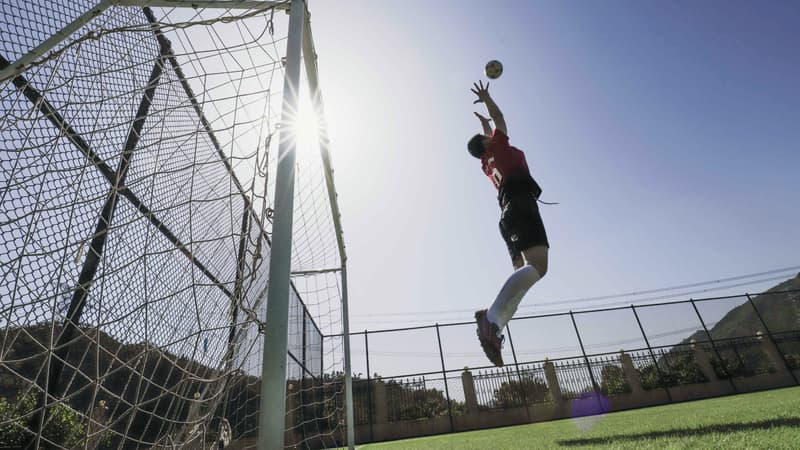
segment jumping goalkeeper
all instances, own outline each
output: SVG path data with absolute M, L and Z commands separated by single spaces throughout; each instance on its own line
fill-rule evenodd
M 537 203 L 542 190 L 531 176 L 523 151 L 509 145 L 507 127 L 502 114 L 488 92 L 489 83 L 484 86 L 480 80 L 471 90 L 477 97 L 474 103 L 485 103 L 490 119 L 476 112 L 484 133 L 475 135 L 468 143 L 468 151 L 474 157 L 480 159 L 483 172 L 487 175 L 498 192 L 498 199 L 501 212 L 499 225 L 501 234 L 508 248 L 515 271 L 507 280 L 489 309 L 476 310 L 477 333 L 482 347 L 489 360 L 498 367 L 503 367 L 501 351 L 504 338 L 501 331 L 514 315 L 523 296 L 547 272 L 549 244 Z M 494 131 L 489 123 L 494 121 Z

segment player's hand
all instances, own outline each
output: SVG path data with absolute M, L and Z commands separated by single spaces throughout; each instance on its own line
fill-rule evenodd
M 488 81 L 484 87 L 482 81 L 477 82 L 479 83 L 474 83 L 474 88 L 470 90 L 479 98 L 472 103 L 486 102 L 485 101 L 491 98 L 488 91 L 489 85 Z
M 482 124 L 487 124 L 492 121 L 491 120 L 491 119 L 486 117 L 482 115 L 477 112 L 474 112 L 475 116 L 479 119 Z

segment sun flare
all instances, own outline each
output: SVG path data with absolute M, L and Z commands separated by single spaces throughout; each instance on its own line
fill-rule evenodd
M 297 140 L 298 151 L 304 152 L 311 148 L 315 148 L 319 138 L 319 121 L 315 109 L 309 96 L 304 92 L 302 92 L 298 102 L 298 109 L 293 122 L 290 126 L 292 126 Z

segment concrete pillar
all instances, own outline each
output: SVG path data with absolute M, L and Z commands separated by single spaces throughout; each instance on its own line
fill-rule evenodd
M 385 383 L 381 380 L 374 381 L 374 395 L 373 397 L 375 405 L 375 424 L 381 424 L 388 423 L 388 407 Z
M 639 371 L 636 369 L 629 354 L 623 352 L 621 355 L 621 359 L 623 370 L 631 388 L 633 393 L 638 393 L 643 391 L 641 383 L 641 379 Z
M 555 367 L 553 363 L 547 360 L 544 364 L 545 375 L 548 386 L 549 391 L 552 398 L 555 403 L 559 404 L 563 402 L 563 399 L 555 369 Z
M 716 373 L 714 370 L 707 353 L 702 346 L 698 346 L 693 344 L 692 347 L 694 354 L 695 360 L 699 367 L 701 371 L 709 382 L 714 382 L 718 381 Z
M 478 405 L 473 376 L 469 370 L 466 370 L 461 374 L 464 396 L 465 394 L 465 401 L 468 414 L 474 414 L 478 413 Z

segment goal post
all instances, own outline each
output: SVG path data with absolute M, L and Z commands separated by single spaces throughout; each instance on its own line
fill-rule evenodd
M 303 38 L 303 48 L 304 60 L 313 108 L 320 119 L 318 129 L 320 150 L 326 181 L 326 185 L 334 224 L 341 263 L 342 294 L 341 305 L 343 350 L 344 356 L 345 410 L 345 418 L 347 425 L 347 442 L 350 450 L 353 450 L 355 442 L 353 400 L 349 321 L 349 311 L 347 281 L 347 258 L 336 191 L 333 176 L 330 154 L 330 143 L 318 75 L 317 56 L 314 44 L 310 19 L 311 13 L 306 13 L 305 18 L 305 24 Z
M 272 243 L 270 258 L 268 300 L 265 325 L 258 439 L 258 449 L 280 449 L 284 447 L 284 427 L 285 429 L 289 299 L 291 263 L 291 250 L 295 180 L 296 129 L 288 124 L 296 120 L 299 109 L 301 54 L 305 9 L 304 0 L 291 0 L 290 15 L 287 44 L 276 183 Z
M 347 263 L 307 0 L 264 1 L 132 0 L 78 0 L 37 5 L 0 0 L 0 26 L 8 30 L 0 41 L 0 249 L 0 299 L 0 403 L 14 412 L 0 418 L 1 439 L 14 445 L 71 448 L 81 441 L 94 448 L 121 447 L 205 446 L 236 441 L 237 448 L 259 448 L 355 446 L 348 312 Z M 318 123 L 316 142 L 299 144 L 294 122 L 307 92 Z M 67 428 L 54 431 L 66 417 L 73 417 Z

